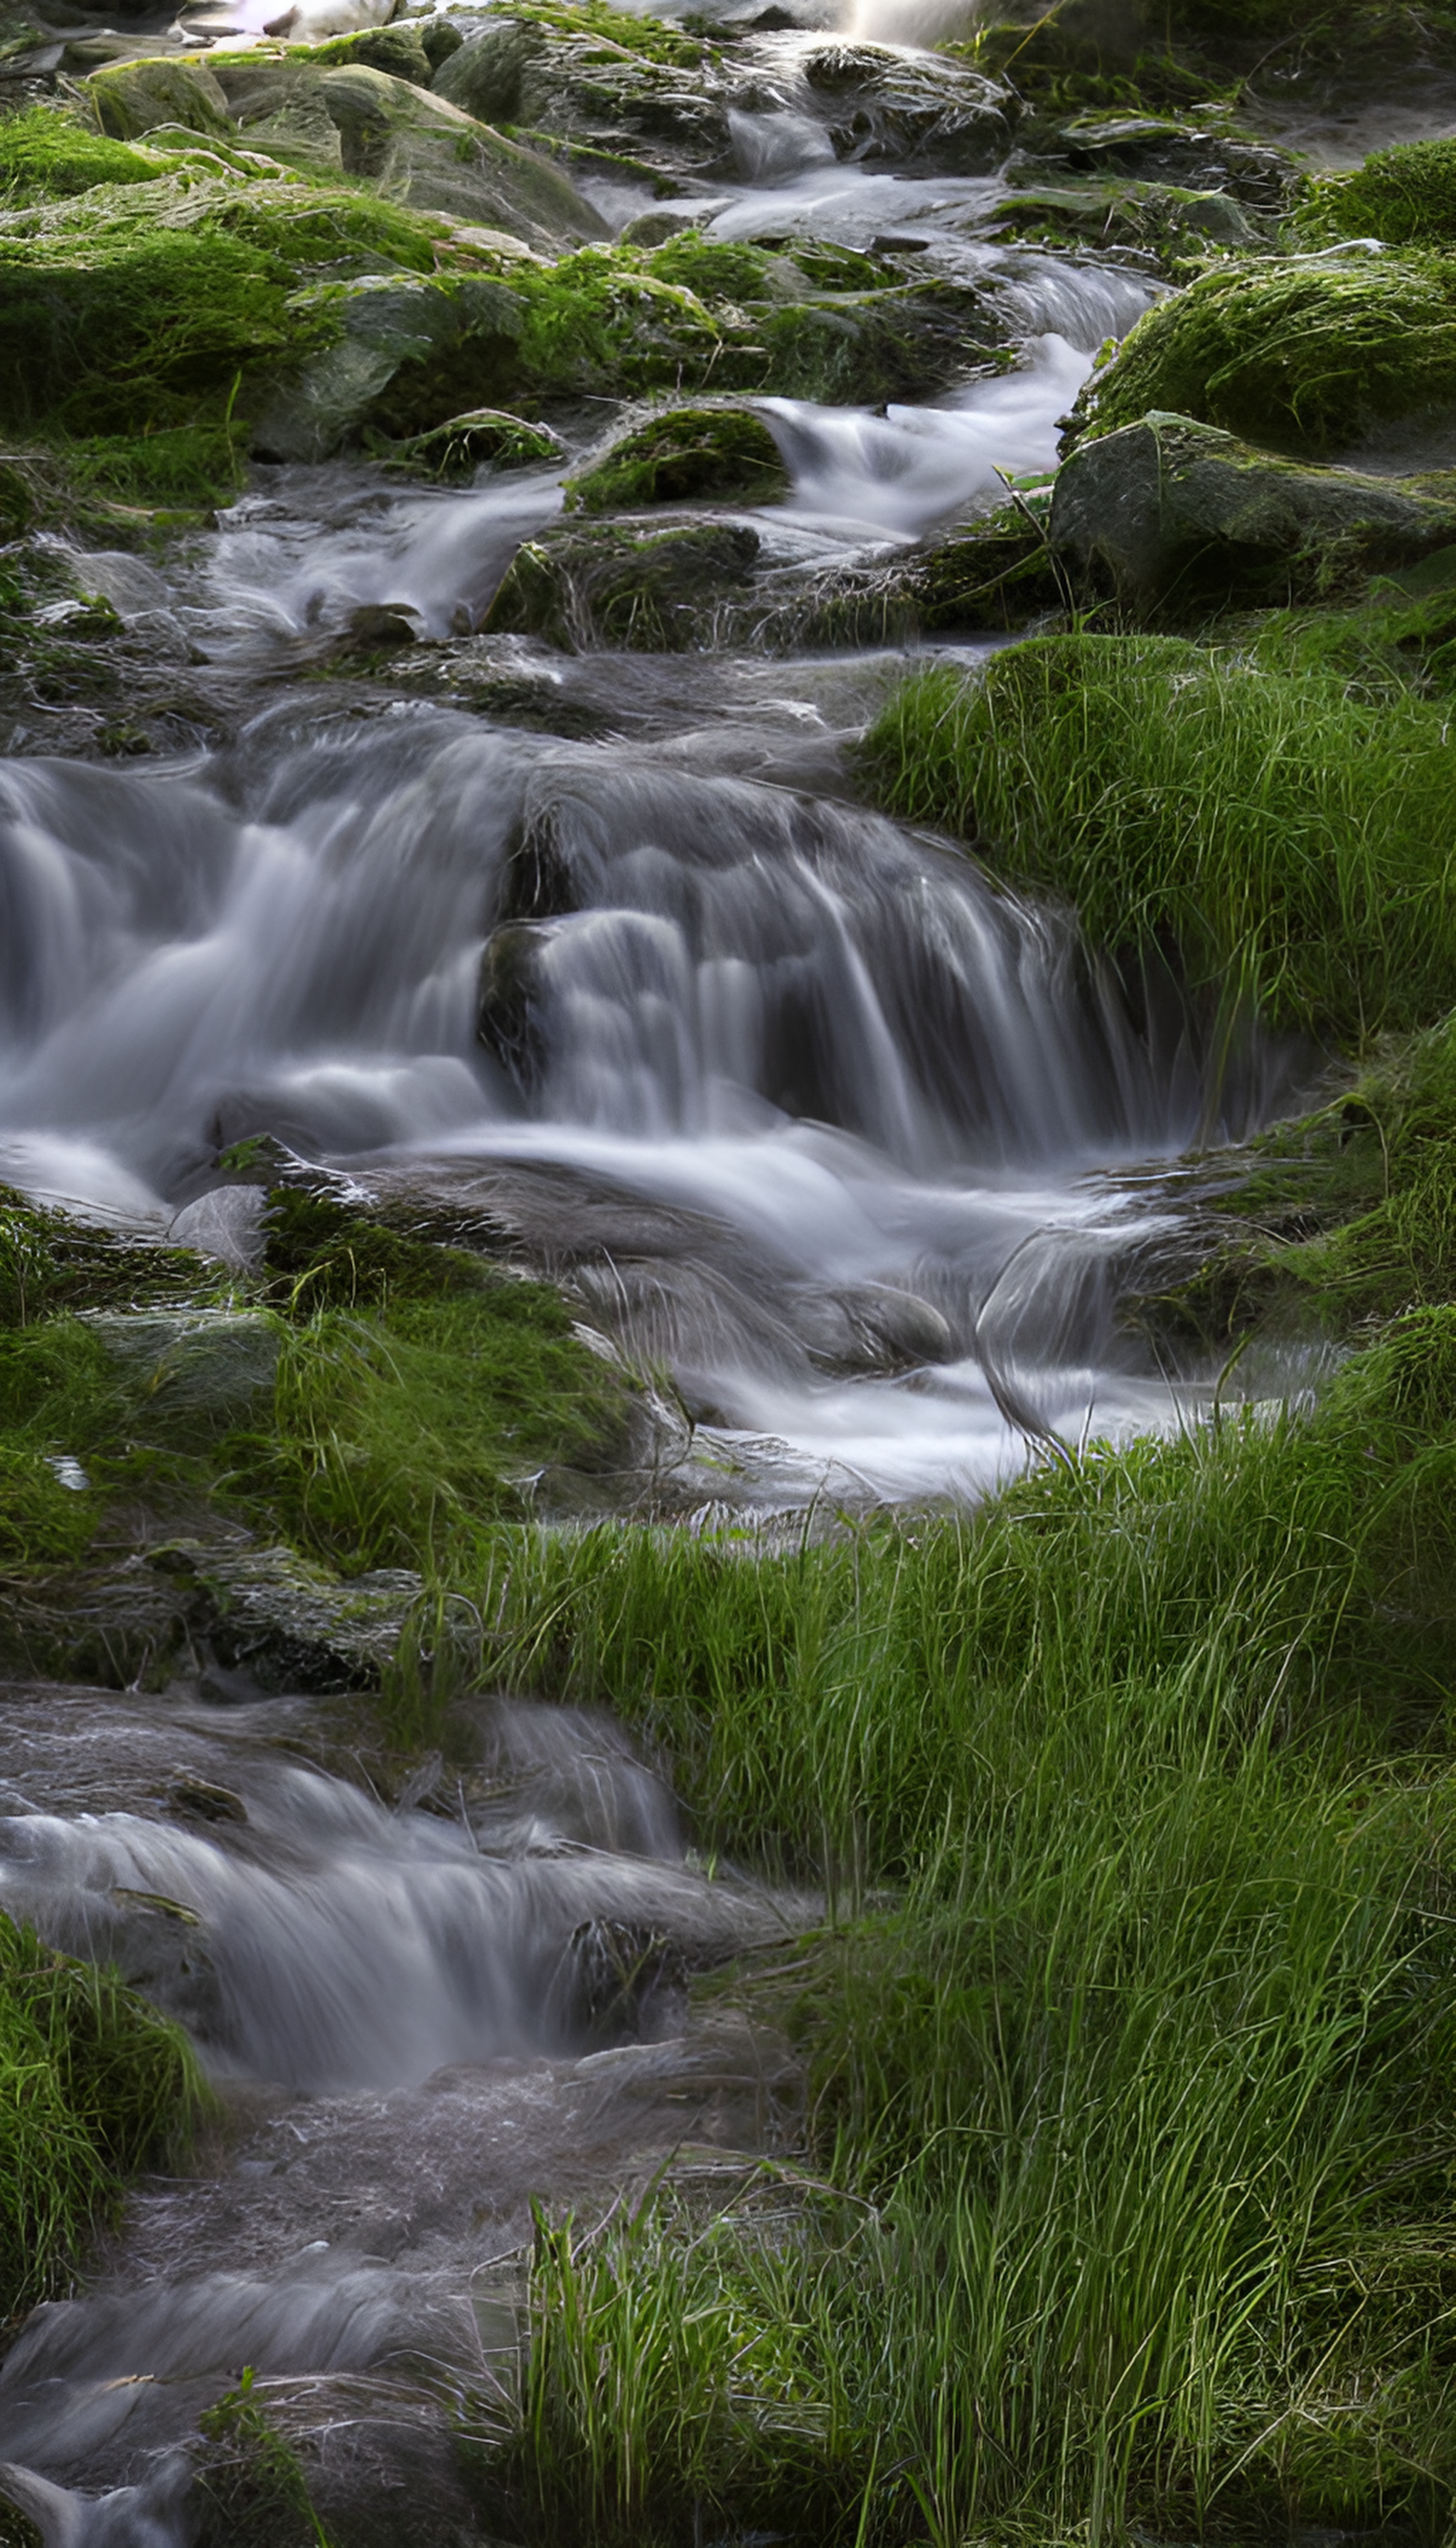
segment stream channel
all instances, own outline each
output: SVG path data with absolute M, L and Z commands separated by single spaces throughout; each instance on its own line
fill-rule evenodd
M 847 753 L 906 665 L 904 651 L 562 655 L 524 638 L 472 638 L 513 552 L 561 510 L 561 472 L 518 471 L 441 493 L 344 463 L 255 470 L 250 493 L 163 566 L 94 554 L 77 571 L 133 626 L 179 647 L 233 705 L 233 741 L 142 766 L 21 757 L 0 767 L 6 928 L 0 955 L 0 1177 L 128 1228 L 247 1258 L 262 1194 L 215 1173 L 221 1148 L 265 1134 L 363 1196 L 409 1196 L 503 1227 L 547 1272 L 569 1266 L 581 1315 L 639 1366 L 667 1373 L 693 1428 L 667 1509 L 684 1526 L 782 1534 L 836 1512 L 971 1500 L 1026 1463 L 1029 1442 L 1170 1426 L 1208 1404 L 1217 1374 L 1159 1369 L 1118 1307 L 1180 1229 L 1169 1167 L 1192 1145 L 1241 1136 L 1295 1093 L 1298 1058 L 1254 1043 L 1219 1083 L 1171 987 L 1119 981 L 1060 915 L 1008 899 L 957 849 L 901 831 L 857 803 Z M 483 1697 L 477 1772 L 441 1798 L 438 1763 L 382 1801 L 361 1701 L 205 1692 L 183 1683 L 160 1696 L 16 1687 L 0 1720 L 0 1904 L 67 1950 L 132 1956 L 148 1900 L 183 1905 L 198 1925 L 152 1918 L 142 1984 L 191 2026 L 224 2092 L 227 2122 L 192 2176 L 142 2185 L 82 2297 L 37 2310 L 0 2370 L 0 2456 L 87 2496 L 139 2485 L 113 2507 L 31 2494 L 47 2538 L 186 2540 L 185 2465 L 169 2458 L 245 2367 L 328 2508 L 370 2505 L 419 2542 L 475 2537 L 448 2439 L 459 2407 L 487 2419 L 513 2361 L 512 2277 L 533 2195 L 592 2208 L 677 2151 L 707 2170 L 794 2143 L 796 2082 L 775 2047 L 685 2012 L 679 1962 L 792 1934 L 806 1908 L 693 1860 L 661 1773 L 595 1720 Z M 1106 337 L 1123 333 L 1160 287 L 1137 266 L 1000 245 L 987 234 L 999 183 L 843 160 L 793 92 L 794 32 L 754 37 L 786 92 L 781 113 L 739 119 L 740 178 L 660 207 L 622 185 L 599 195 L 610 221 L 683 209 L 720 238 L 914 244 L 929 270 L 993 287 L 1023 345 L 1016 367 L 920 407 L 867 413 L 766 401 L 793 492 L 744 515 L 786 587 L 813 569 L 879 559 L 1055 466 L 1058 425 Z M 304 682 L 310 651 L 373 606 L 475 650 L 475 673 L 536 704 L 510 722 L 370 679 Z M 594 2038 L 584 1958 L 620 1929 L 674 1942 L 626 2044 Z M 529 928 L 529 1033 L 481 1042 L 477 1008 L 492 930 Z M 519 916 L 522 857 L 570 888 Z

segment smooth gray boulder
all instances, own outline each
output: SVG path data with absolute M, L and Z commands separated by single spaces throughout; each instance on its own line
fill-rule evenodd
M 1456 542 L 1456 471 L 1445 481 L 1406 482 L 1278 458 L 1226 432 L 1175 414 L 1155 410 L 1139 421 L 1077 447 L 1057 477 L 1050 517 L 1051 546 L 1078 574 L 1141 611 L 1202 610 L 1231 602 L 1334 601 L 1352 595 L 1373 574 L 1400 571 Z

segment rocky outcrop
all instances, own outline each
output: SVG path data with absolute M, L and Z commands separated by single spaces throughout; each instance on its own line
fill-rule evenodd
M 678 653 L 709 641 L 714 608 L 741 599 L 752 581 L 761 541 L 750 524 L 689 518 L 663 526 L 616 522 L 555 528 L 522 547 L 501 585 L 485 623 L 486 633 L 524 632 L 571 651 L 597 646 Z
M 1158 413 L 1076 449 L 1056 480 L 1050 526 L 1053 547 L 1079 575 L 1142 611 L 1206 610 L 1220 604 L 1347 598 L 1372 574 L 1412 564 L 1456 541 L 1456 480 L 1413 484 L 1284 460 L 1184 416 Z

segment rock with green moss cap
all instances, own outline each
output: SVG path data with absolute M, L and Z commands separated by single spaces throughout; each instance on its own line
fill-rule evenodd
M 586 512 L 632 509 L 646 505 L 699 500 L 744 503 L 773 502 L 788 492 L 790 478 L 768 423 L 753 408 L 722 405 L 678 409 L 650 419 L 622 437 L 587 471 L 568 484 L 568 505 Z
M 690 520 L 649 529 L 616 523 L 562 525 L 522 547 L 500 587 L 485 624 L 486 634 L 525 633 L 573 653 L 598 647 L 677 653 L 712 642 L 714 613 L 743 598 L 752 583 L 760 548 L 759 535 L 746 523 Z
M 429 87 L 435 70 L 421 29 L 412 23 L 401 22 L 334 38 L 308 48 L 303 57 L 321 67 L 342 67 L 361 64 L 422 87 Z M 458 31 L 447 28 L 459 43 Z
M 300 316 L 311 315 L 329 340 L 295 375 L 280 378 L 271 401 L 253 426 L 252 448 L 259 456 L 277 460 L 317 462 L 338 450 L 366 424 L 397 438 L 412 438 L 482 399 L 508 360 L 520 314 L 508 289 L 483 279 L 432 281 L 399 275 L 318 287 L 297 298 Z
M 728 158 L 733 144 L 727 104 L 714 73 L 714 56 L 707 43 L 648 21 L 636 21 L 602 7 L 526 7 L 490 18 L 438 71 L 435 90 L 486 122 L 506 124 L 560 141 L 644 159 L 656 168 L 681 174 L 707 170 Z
M 1083 395 L 1077 417 L 1095 433 L 1113 431 L 1154 410 L 1174 411 L 1237 434 L 1258 445 L 1301 456 L 1323 457 L 1343 452 L 1392 427 L 1456 419 L 1456 258 L 1414 252 L 1402 256 L 1352 250 L 1345 255 L 1227 262 L 1146 313 Z
M 250 147 L 309 171 L 369 181 L 394 201 L 446 214 L 460 223 L 491 226 L 549 252 L 605 234 L 606 225 L 560 168 L 485 127 L 445 100 L 360 60 L 321 68 L 313 59 L 240 56 L 217 61 L 213 74 L 240 139 Z
M 800 67 L 813 104 L 823 116 L 837 156 L 859 160 L 890 159 L 948 173 L 978 174 L 996 167 L 1004 157 L 1010 141 L 1009 91 L 961 63 L 911 56 L 890 46 L 861 42 L 831 41 L 807 49 Z
M 168 56 L 111 64 L 91 74 L 86 85 L 101 131 L 116 140 L 134 140 L 160 127 L 175 126 L 204 136 L 230 136 L 229 103 L 218 80 L 205 63 Z
M 1076 450 L 1058 476 L 1051 514 L 1051 542 L 1078 575 L 1141 611 L 1181 610 L 1202 618 L 1213 605 L 1348 599 L 1374 574 L 1410 566 L 1456 542 L 1456 472 L 1444 490 L 1285 461 L 1185 417 L 1156 413 Z
M 484 465 L 500 470 L 552 466 L 565 460 L 565 448 L 557 435 L 545 426 L 497 408 L 481 408 L 451 417 L 425 433 L 413 437 L 403 448 L 401 457 L 410 466 L 428 475 L 443 478 L 463 478 Z
M 1456 139 L 1439 138 L 1400 145 L 1371 154 L 1358 169 L 1314 181 L 1297 211 L 1295 228 L 1314 244 L 1333 244 L 1354 236 L 1371 235 L 1389 244 L 1456 248 Z

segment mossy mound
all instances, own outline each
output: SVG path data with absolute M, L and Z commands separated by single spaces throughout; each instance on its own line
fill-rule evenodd
M 1299 212 L 1298 227 L 1311 240 L 1331 242 L 1369 234 L 1393 245 L 1456 248 L 1456 139 L 1434 139 L 1396 146 L 1370 154 L 1360 168 L 1314 184 Z
M 700 500 L 745 503 L 773 502 L 788 492 L 790 478 L 768 424 L 752 408 L 708 407 L 674 410 L 631 430 L 588 471 L 568 483 L 568 504 L 585 512 L 628 510 L 659 503 Z
M 544 426 L 500 410 L 483 408 L 454 416 L 403 446 L 402 456 L 407 464 L 436 478 L 463 478 L 484 465 L 500 470 L 557 465 L 565 459 L 565 449 L 557 436 Z
M 1428 254 L 1397 258 L 1372 254 L 1222 265 L 1147 313 L 1085 392 L 1080 411 L 1096 433 L 1109 432 L 1159 410 L 1193 417 L 1271 449 L 1322 457 L 1349 448 L 1383 427 L 1456 409 L 1456 262 Z
M 1444 710 L 1390 680 L 1378 695 L 1316 651 L 1293 644 L 1284 661 L 1209 651 L 1176 639 L 1078 635 L 1037 639 L 996 656 L 979 678 L 941 667 L 912 679 L 869 733 L 864 770 L 891 810 L 980 839 L 1007 881 L 1074 904 L 1093 943 L 1116 950 L 1174 946 L 1195 989 L 1231 1012 L 1257 1006 L 1271 1021 L 1358 1047 L 1383 1031 L 1414 1029 L 1456 1000 L 1456 776 Z
M 744 596 L 752 582 L 761 543 L 749 525 L 690 520 L 648 529 L 609 523 L 560 527 L 525 545 L 517 554 L 491 606 L 485 633 L 527 633 L 571 652 L 599 647 L 675 653 L 712 643 L 715 613 Z M 514 996 L 513 984 L 505 995 L 507 1007 Z

